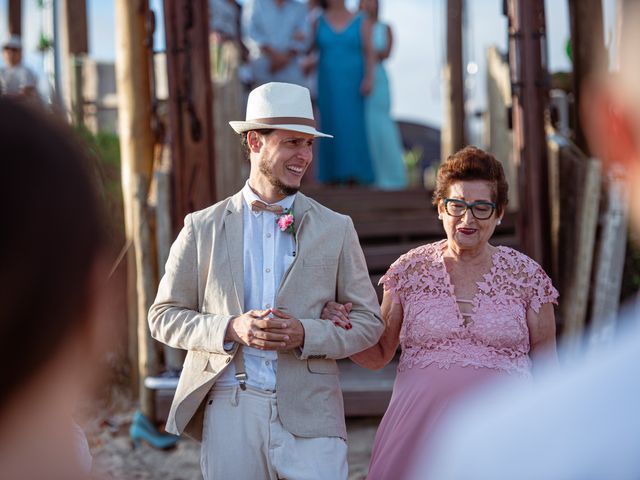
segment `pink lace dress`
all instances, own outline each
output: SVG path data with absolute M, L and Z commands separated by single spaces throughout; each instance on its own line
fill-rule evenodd
M 462 315 L 443 258 L 446 240 L 415 248 L 399 258 L 380 280 L 395 302 L 402 304 L 404 316 L 400 335 L 401 355 L 391 401 L 376 434 L 368 476 L 369 480 L 402 478 L 414 455 L 427 455 L 432 440 L 429 435 L 449 404 L 480 385 L 507 375 L 515 375 L 527 380 L 531 377 L 530 344 L 525 312 L 530 308 L 538 312 L 543 304 L 557 301 L 558 293 L 541 267 L 530 258 L 508 247 L 497 247 L 492 258 L 492 269 L 478 285 L 475 297 L 471 300 L 472 314 L 468 317 Z

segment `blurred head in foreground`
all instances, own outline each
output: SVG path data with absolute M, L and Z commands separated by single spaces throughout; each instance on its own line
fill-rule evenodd
M 627 0 L 623 2 L 622 27 L 620 34 L 620 47 L 617 55 L 619 67 L 618 71 L 608 72 L 606 59 L 600 59 L 601 66 L 600 72 L 588 81 L 582 104 L 582 119 L 593 154 L 604 162 L 606 167 L 618 175 L 628 185 L 629 196 L 630 217 L 636 232 L 640 230 L 640 68 L 637 51 L 640 40 L 640 2 Z
M 76 400 L 84 391 L 96 373 L 95 367 L 106 337 L 105 327 L 98 314 L 103 311 L 107 273 L 105 258 L 106 245 L 101 200 L 97 193 L 87 155 L 68 127 L 57 123 L 42 112 L 36 112 L 9 99 L 0 98 L 0 139 L 3 183 L 0 193 L 3 226 L 0 240 L 0 418 L 0 478 L 77 478 L 71 415 Z

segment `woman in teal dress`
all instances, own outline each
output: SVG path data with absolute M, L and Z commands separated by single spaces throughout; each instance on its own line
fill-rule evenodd
M 331 142 L 320 142 L 319 151 L 318 177 L 321 182 L 351 184 L 372 184 L 374 180 L 374 173 L 367 142 L 364 110 L 365 96 L 370 93 L 372 83 L 373 57 L 370 48 L 370 24 L 365 15 L 353 13 L 346 9 L 343 0 L 326 0 L 320 3 L 324 11 L 317 20 L 315 26 L 315 45 L 318 55 L 318 106 L 320 114 L 320 128 L 335 137 Z
M 365 122 L 369 148 L 375 175 L 375 186 L 381 189 L 390 190 L 404 189 L 407 185 L 407 177 L 403 157 L 403 151 L 398 127 L 390 115 L 391 102 L 388 76 L 384 67 L 383 63 L 390 55 L 393 39 L 390 27 L 378 21 L 378 15 L 379 5 L 378 0 L 360 0 L 360 10 L 364 12 L 372 23 L 372 37 L 371 42 L 376 61 L 374 72 L 374 80 L 372 93 L 365 99 Z

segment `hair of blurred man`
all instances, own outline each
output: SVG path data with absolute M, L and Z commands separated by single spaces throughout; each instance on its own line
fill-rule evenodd
M 9 98 L 0 98 L 0 137 L 3 186 L 0 190 L 0 202 L 4 224 L 0 238 L 0 405 L 0 471 L 11 471 L 23 478 L 35 478 L 40 471 L 50 472 L 45 478 L 75 478 L 69 460 L 75 457 L 71 416 L 76 401 L 98 372 L 97 360 L 109 332 L 100 311 L 107 303 L 107 241 L 105 215 L 88 154 L 71 129 L 40 108 L 34 108 Z

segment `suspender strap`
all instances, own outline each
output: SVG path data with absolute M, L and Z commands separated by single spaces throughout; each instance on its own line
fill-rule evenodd
M 240 388 L 244 391 L 246 389 L 246 381 L 248 377 L 246 371 L 245 367 L 243 347 L 240 344 L 234 356 L 234 364 L 236 372 L 234 377 L 238 380 Z

